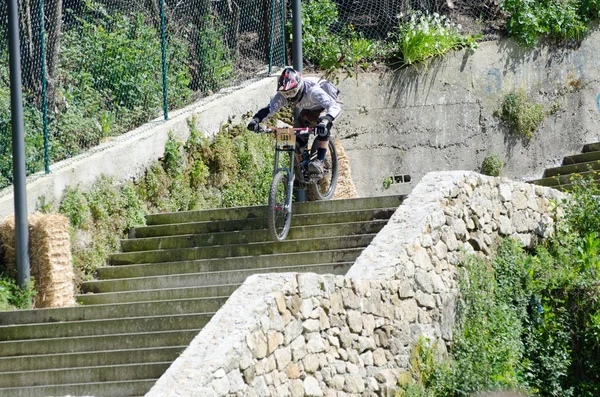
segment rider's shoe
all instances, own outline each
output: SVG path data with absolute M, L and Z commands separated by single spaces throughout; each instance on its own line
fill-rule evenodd
M 322 178 L 324 175 L 324 162 L 321 160 L 316 159 L 312 161 L 311 161 L 309 165 L 309 171 L 310 175 L 315 177 Z

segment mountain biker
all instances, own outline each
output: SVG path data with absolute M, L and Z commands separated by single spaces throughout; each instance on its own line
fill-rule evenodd
M 271 116 L 285 106 L 290 105 L 301 110 L 294 123 L 294 128 L 301 128 L 314 127 L 317 134 L 318 146 L 316 159 L 309 164 L 309 172 L 320 177 L 324 176 L 324 162 L 326 155 L 333 122 L 342 112 L 342 107 L 339 98 L 339 91 L 336 86 L 327 80 L 314 77 L 304 77 L 294 69 L 287 67 L 282 73 L 278 80 L 277 93 L 272 99 L 269 105 L 259 110 L 248 125 L 248 129 L 255 132 L 259 131 L 259 123 Z M 298 135 L 297 142 L 297 151 L 302 152 L 308 143 L 308 137 Z

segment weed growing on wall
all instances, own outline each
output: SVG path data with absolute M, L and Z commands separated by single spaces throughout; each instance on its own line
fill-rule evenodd
M 507 32 L 521 43 L 530 47 L 537 44 L 539 35 L 563 40 L 568 39 L 578 40 L 588 31 L 590 21 L 599 17 L 599 2 L 595 0 L 540 0 L 536 1 L 524 0 L 506 0 L 500 3 L 502 9 L 510 15 L 507 24 Z
M 392 36 L 393 41 L 389 51 L 389 56 L 397 61 L 401 66 L 412 65 L 424 62 L 430 58 L 437 56 L 443 56 L 451 50 L 458 50 L 464 48 L 477 48 L 476 38 L 461 33 L 461 26 L 453 23 L 445 16 L 436 13 L 431 15 L 418 12 L 413 12 L 405 16 L 401 14 L 401 21 Z
M 505 121 L 513 133 L 520 137 L 528 139 L 532 138 L 537 128 L 545 118 L 545 113 L 543 105 L 530 101 L 525 90 L 521 89 L 510 93 L 505 96 L 501 105 L 501 110 L 497 113 L 503 121 Z
M 66 188 L 58 211 L 69 218 L 72 229 L 73 252 L 74 264 L 80 280 L 90 279 L 99 267 L 104 266 L 108 255 L 120 249 L 120 240 L 125 237 L 131 228 L 145 224 L 145 214 L 152 213 L 266 204 L 273 169 L 274 153 L 271 137 L 250 133 L 241 125 L 223 127 L 212 143 L 190 122 L 190 137 L 184 142 L 173 135 L 169 136 L 162 159 L 151 166 L 138 181 L 117 185 L 109 178 L 101 177 L 87 190 L 78 187 Z
M 485 175 L 497 177 L 501 175 L 503 170 L 503 162 L 500 157 L 496 154 L 490 154 L 485 157 L 482 163 L 481 169 L 481 173 Z
M 415 350 L 412 377 L 401 386 L 399 397 L 454 397 L 472 395 L 482 391 L 519 390 L 543 397 L 573 396 L 588 397 L 600 395 L 600 238 L 600 209 L 597 198 L 600 190 L 591 180 L 576 180 L 573 194 L 558 205 L 556 213 L 564 212 L 564 216 L 556 219 L 555 235 L 531 252 L 527 252 L 515 241 L 507 239 L 501 243 L 493 260 L 467 259 L 460 269 L 459 283 L 460 293 L 457 323 L 454 333 L 454 342 L 448 359 L 441 359 L 435 355 L 435 345 L 423 340 Z

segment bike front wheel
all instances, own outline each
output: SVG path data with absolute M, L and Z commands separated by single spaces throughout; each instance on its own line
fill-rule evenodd
M 270 234 L 274 241 L 280 242 L 285 240 L 289 232 L 291 224 L 292 209 L 288 207 L 289 200 L 292 193 L 289 188 L 288 181 L 288 175 L 282 171 L 278 171 L 275 175 L 272 182 L 269 196 L 268 211 L 268 226 Z

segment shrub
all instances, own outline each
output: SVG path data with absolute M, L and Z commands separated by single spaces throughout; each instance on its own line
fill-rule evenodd
M 197 61 L 193 62 L 197 69 L 197 74 L 194 79 L 198 81 L 200 91 L 205 92 L 216 91 L 223 87 L 234 77 L 235 67 L 234 58 L 225 41 L 225 29 L 215 17 L 206 17 L 195 44 L 195 49 L 197 56 Z
M 393 41 L 391 45 L 389 56 L 398 61 L 404 66 L 422 63 L 431 57 L 443 55 L 452 50 L 456 50 L 467 47 L 476 48 L 476 38 L 462 35 L 460 31 L 462 27 L 453 23 L 446 17 L 436 13 L 432 15 L 419 12 L 413 12 L 403 17 L 392 37 Z
M 338 9 L 336 4 L 330 0 L 312 0 L 304 4 L 302 13 L 303 51 L 304 57 L 320 68 L 325 70 L 328 77 L 334 76 L 336 71 L 341 69 L 352 75 L 358 72 L 359 67 L 365 67 L 369 61 L 380 55 L 376 44 L 355 31 L 353 26 L 340 26 Z M 289 24 L 287 30 L 292 30 Z
M 523 89 L 509 93 L 505 96 L 503 100 L 500 112 L 500 117 L 506 122 L 513 133 L 520 137 L 531 139 L 537 128 L 545 118 L 545 114 L 543 105 L 529 101 L 526 93 Z
M 507 29 L 510 35 L 514 36 L 521 43 L 527 46 L 537 45 L 538 36 L 543 35 L 559 39 L 579 39 L 588 29 L 587 24 L 590 18 L 597 18 L 599 9 L 597 0 L 543 0 L 539 1 L 523 0 L 506 0 L 501 3 L 502 10 L 510 14 L 507 24 Z
M 32 307 L 33 299 L 37 293 L 34 287 L 34 283 L 30 282 L 20 288 L 16 283 L 14 279 L 5 275 L 0 275 L 0 311 L 23 309 L 31 309 Z
M 159 34 L 145 19 L 141 14 L 129 15 L 121 15 L 79 19 L 79 27 L 65 31 L 61 51 L 61 89 L 67 99 L 67 105 L 79 109 L 83 118 L 91 118 L 96 121 L 95 138 L 106 135 L 108 130 L 112 135 L 120 133 L 147 121 L 156 116 L 162 107 L 162 85 L 161 52 Z M 171 39 L 168 48 L 169 68 L 169 94 L 172 99 L 177 99 L 177 104 L 183 104 L 190 95 L 188 69 L 182 62 L 187 54 L 187 48 L 181 41 Z
M 490 176 L 499 177 L 502 173 L 503 167 L 503 163 L 501 159 L 498 155 L 494 154 L 490 154 L 485 157 L 482 164 L 481 169 L 482 174 Z
M 520 390 L 544 397 L 590 397 L 600 395 L 600 291 L 598 279 L 600 271 L 600 211 L 597 197 L 600 190 L 592 181 L 576 179 L 573 194 L 562 201 L 556 211 L 555 235 L 531 252 L 527 252 L 515 241 L 508 239 L 501 243 L 493 260 L 468 258 L 459 270 L 459 283 L 460 297 L 457 309 L 457 323 L 449 359 L 442 360 L 432 356 L 432 345 L 421 342 L 415 350 L 412 377 L 418 381 L 401 385 L 400 397 L 452 397 L 475 395 L 479 392 L 499 390 Z M 558 217 L 559 212 L 564 212 L 564 217 Z

